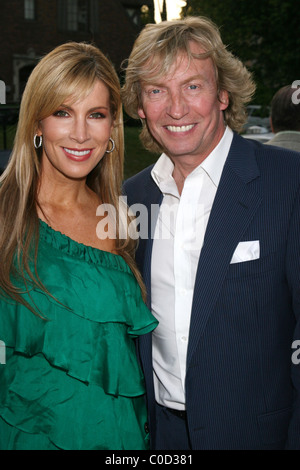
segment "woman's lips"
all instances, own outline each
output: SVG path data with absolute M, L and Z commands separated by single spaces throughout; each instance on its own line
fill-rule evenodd
M 87 160 L 91 156 L 93 149 L 82 149 L 80 150 L 63 147 L 63 149 L 68 158 L 69 158 L 75 161 L 83 161 Z

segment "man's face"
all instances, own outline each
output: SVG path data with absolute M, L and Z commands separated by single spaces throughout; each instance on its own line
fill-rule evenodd
M 165 152 L 172 160 L 184 157 L 195 163 L 200 164 L 218 143 L 222 136 L 225 128 L 223 116 L 223 112 L 228 106 L 228 93 L 221 90 L 218 96 L 214 67 L 211 59 L 193 59 L 188 65 L 188 59 L 184 54 L 180 54 L 171 68 L 169 73 L 153 83 L 142 83 L 142 103 L 138 112 L 140 117 L 146 120 L 150 132 L 157 142 L 161 145 Z M 203 52 L 196 43 L 191 43 L 191 51 L 197 53 Z

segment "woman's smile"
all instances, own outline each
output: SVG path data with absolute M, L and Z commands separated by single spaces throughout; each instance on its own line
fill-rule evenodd
M 91 156 L 93 151 L 93 149 L 83 149 L 79 150 L 63 147 L 63 149 L 67 157 L 74 161 L 84 161 L 88 160 Z

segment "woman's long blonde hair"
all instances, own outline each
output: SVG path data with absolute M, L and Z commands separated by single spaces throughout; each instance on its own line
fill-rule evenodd
M 40 176 L 41 149 L 34 149 L 33 140 L 40 121 L 54 113 L 67 98 L 82 99 L 90 93 L 96 81 L 99 80 L 106 85 L 110 93 L 110 106 L 115 125 L 111 136 L 115 142 L 115 150 L 105 155 L 97 166 L 87 177 L 87 184 L 99 197 L 102 202 L 115 206 L 118 222 L 120 206 L 119 201 L 123 176 L 124 150 L 123 121 L 119 79 L 111 63 L 97 47 L 86 43 L 70 42 L 59 46 L 42 58 L 29 77 L 21 102 L 18 125 L 12 152 L 8 165 L 0 179 L 0 251 L 1 255 L 0 272 L 0 289 L 1 293 L 20 302 L 25 303 L 14 280 L 21 278 L 23 282 L 38 285 L 44 289 L 36 271 L 36 261 L 39 233 L 39 221 L 37 213 L 37 194 Z M 134 262 L 135 241 L 128 237 L 124 239 L 117 236 L 116 245 L 117 251 L 128 263 L 143 289 L 141 279 Z M 34 258 L 35 273 L 30 268 L 30 264 Z
M 224 113 L 224 120 L 232 129 L 238 132 L 242 130 L 247 118 L 245 106 L 251 99 L 255 91 L 255 86 L 250 73 L 238 58 L 234 57 L 223 43 L 218 28 L 210 19 L 203 17 L 187 17 L 181 20 L 165 21 L 158 24 L 147 24 L 136 40 L 129 59 L 124 62 L 125 80 L 122 93 L 124 108 L 129 115 L 136 119 L 140 119 L 138 115 L 138 109 L 142 107 L 141 94 L 141 84 L 149 81 L 158 80 L 167 74 L 179 55 L 185 53 L 190 60 L 210 57 L 214 66 L 218 91 L 227 90 L 229 97 L 229 104 Z M 142 119 L 143 128 L 140 136 L 143 144 L 148 150 L 160 154 L 163 149 L 155 140 L 148 130 L 146 120 Z M 205 52 L 201 54 L 194 54 L 190 47 L 191 43 L 196 43 Z

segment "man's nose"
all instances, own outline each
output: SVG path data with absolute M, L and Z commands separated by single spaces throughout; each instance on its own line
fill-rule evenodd
M 169 104 L 167 112 L 171 118 L 178 120 L 185 116 L 188 112 L 188 106 L 185 99 L 181 92 L 176 92 L 170 93 L 169 100 Z

